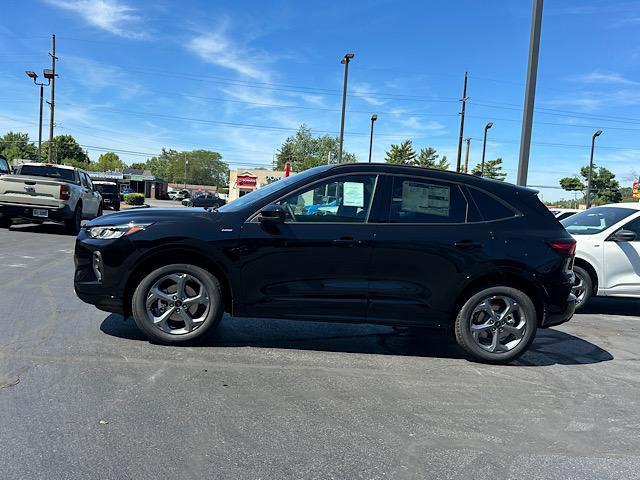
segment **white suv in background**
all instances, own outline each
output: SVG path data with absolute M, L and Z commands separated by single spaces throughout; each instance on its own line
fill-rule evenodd
M 640 298 L 640 203 L 618 203 L 592 208 L 571 216 L 561 222 L 566 229 L 577 241 L 577 247 L 574 266 L 576 280 L 573 293 L 577 296 L 577 308 L 583 307 L 592 295 Z

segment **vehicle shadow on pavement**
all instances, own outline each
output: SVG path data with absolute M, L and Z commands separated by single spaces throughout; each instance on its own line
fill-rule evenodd
M 10 231 L 29 233 L 50 234 L 56 235 L 71 236 L 71 234 L 66 230 L 65 226 L 61 224 L 49 223 L 38 224 L 26 223 L 15 223 L 10 227 Z
M 631 316 L 640 317 L 640 299 L 604 297 L 596 297 L 589 300 L 589 302 L 578 313 L 583 314 L 610 315 Z
M 349 324 L 245 318 L 236 318 L 225 316 L 214 334 L 188 345 L 192 347 L 250 347 L 369 354 L 463 359 L 468 358 L 455 342 L 449 332 L 444 331 L 408 328 L 396 328 L 366 324 Z M 592 343 L 567 333 L 552 329 L 540 330 L 530 350 L 512 365 L 527 366 L 570 365 L 590 364 L 613 360 L 613 355 Z M 120 315 L 112 314 L 103 321 L 100 328 L 106 335 L 132 340 L 148 341 L 138 329 L 132 319 L 124 321 Z

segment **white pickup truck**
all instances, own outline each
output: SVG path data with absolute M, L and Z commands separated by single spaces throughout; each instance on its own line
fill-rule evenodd
M 94 187 L 89 175 L 84 170 L 68 166 L 40 163 L 25 163 L 18 166 L 13 174 L 0 175 L 0 227 L 9 227 L 13 218 L 19 217 L 36 222 L 51 221 L 63 223 L 71 233 L 78 234 L 82 219 L 92 219 L 102 214 L 102 199 L 100 194 Z

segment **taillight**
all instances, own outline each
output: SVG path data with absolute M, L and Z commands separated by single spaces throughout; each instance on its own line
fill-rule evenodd
M 566 256 L 571 256 L 575 255 L 576 249 L 576 240 L 572 238 L 568 239 L 563 239 L 555 240 L 547 242 L 550 247 L 556 252 L 561 255 Z
M 60 200 L 69 200 L 70 198 L 70 189 L 68 185 L 64 184 L 60 186 L 60 195 L 59 193 Z

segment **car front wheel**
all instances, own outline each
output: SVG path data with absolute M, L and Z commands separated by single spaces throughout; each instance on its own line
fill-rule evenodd
M 132 297 L 132 311 L 136 325 L 149 339 L 166 344 L 175 344 L 184 343 L 203 336 L 217 326 L 221 319 L 224 310 L 219 282 L 211 273 L 197 266 L 188 264 L 175 264 L 162 267 L 148 274 L 137 287 Z
M 525 352 L 535 337 L 537 326 L 537 318 L 535 306 L 527 294 L 514 288 L 503 286 L 497 286 L 483 289 L 474 294 L 466 300 L 455 320 L 455 334 L 458 344 L 470 355 L 477 360 L 490 363 L 507 363 L 517 358 Z

